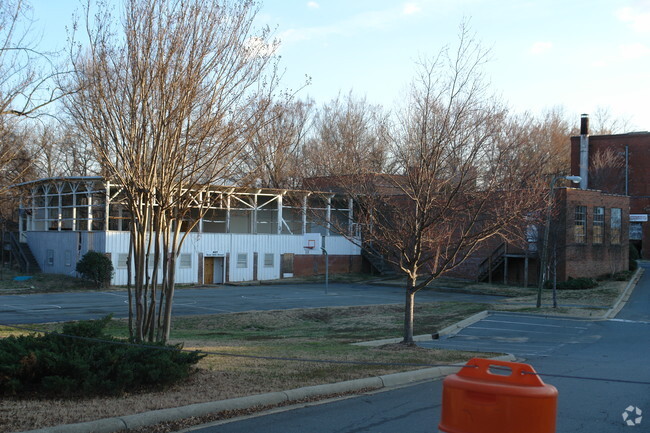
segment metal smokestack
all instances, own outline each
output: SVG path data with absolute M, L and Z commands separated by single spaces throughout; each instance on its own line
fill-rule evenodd
M 579 164 L 581 181 L 580 182 L 580 188 L 584 190 L 588 188 L 588 175 L 589 153 L 589 133 L 588 129 L 589 119 L 588 114 L 581 114 L 580 139 L 580 162 Z
M 588 114 L 583 114 L 581 115 L 581 119 L 580 134 L 583 135 L 588 135 L 589 119 Z

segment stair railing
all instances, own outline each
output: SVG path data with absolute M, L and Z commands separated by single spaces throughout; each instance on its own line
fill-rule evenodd
M 29 260 L 25 254 L 16 236 L 13 232 L 7 232 L 9 238 L 13 256 L 18 262 L 20 267 L 23 272 L 31 272 Z
M 491 274 L 496 266 L 495 264 L 500 264 L 499 260 L 503 257 L 506 252 L 507 246 L 506 242 L 503 242 L 485 259 L 480 263 L 478 276 L 480 281 L 487 275 Z

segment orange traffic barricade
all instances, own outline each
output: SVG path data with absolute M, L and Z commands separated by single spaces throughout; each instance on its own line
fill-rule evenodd
M 473 358 L 458 373 L 446 377 L 443 384 L 442 413 L 438 431 L 446 433 L 554 433 L 556 428 L 557 399 L 558 393 L 556 387 L 544 383 L 529 364 Z

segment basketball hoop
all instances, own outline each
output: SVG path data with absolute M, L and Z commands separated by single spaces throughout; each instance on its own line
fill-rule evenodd
M 308 245 L 303 247 L 306 249 L 314 249 L 314 246 L 312 245 Z

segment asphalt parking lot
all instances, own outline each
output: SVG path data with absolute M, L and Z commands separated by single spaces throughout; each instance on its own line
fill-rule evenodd
M 422 347 L 440 348 L 470 351 L 510 353 L 517 356 L 527 357 L 531 356 L 540 357 L 549 356 L 556 350 L 566 345 L 595 341 L 601 337 L 591 331 L 591 322 L 578 319 L 559 318 L 498 312 L 490 314 L 485 318 L 463 329 L 456 334 L 436 340 L 418 343 Z
M 350 283 L 329 284 L 327 290 L 323 284 L 301 284 L 254 286 L 226 286 L 179 289 L 175 292 L 173 314 L 177 316 L 286 309 L 391 304 L 404 304 L 404 288 L 400 287 Z M 105 291 L 103 292 L 87 292 L 0 296 L 0 323 L 11 324 L 18 324 L 97 319 L 111 313 L 118 318 L 128 316 L 128 299 L 126 291 Z M 454 301 L 492 303 L 504 299 L 497 296 L 421 291 L 416 297 L 417 302 L 441 302 Z

